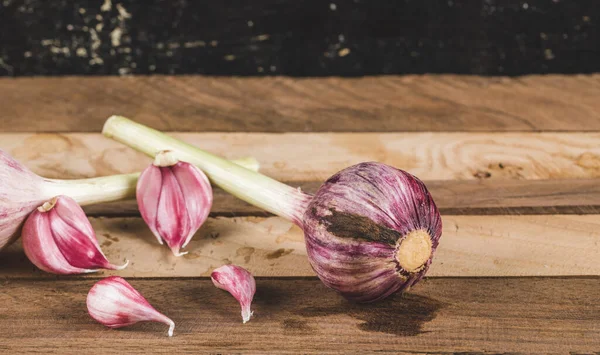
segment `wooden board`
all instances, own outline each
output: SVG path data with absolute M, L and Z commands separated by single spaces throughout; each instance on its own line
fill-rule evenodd
M 70 132 L 77 131 L 100 132 L 105 119 L 114 114 L 127 116 L 158 129 L 174 131 L 281 132 L 331 131 L 342 132 L 445 131 L 600 131 L 600 75 L 578 76 L 533 76 L 511 79 L 445 75 L 397 77 L 392 76 L 349 79 L 331 78 L 309 79 L 273 78 L 211 78 L 195 76 L 111 77 L 34 78 L 0 79 L 0 131 L 9 132 L 41 131 Z M 412 147 L 411 142 L 405 142 L 404 148 Z
M 44 274 L 27 261 L 18 242 L 0 254 L 1 352 L 89 353 L 146 353 L 150 352 L 271 353 L 561 353 L 586 354 L 600 351 L 600 263 L 600 115 L 600 75 L 509 78 L 423 76 L 338 79 L 155 77 L 123 78 L 50 78 L 0 79 L 0 149 L 6 150 L 38 174 L 52 178 L 81 178 L 139 171 L 151 160 L 98 134 L 105 118 L 114 113 L 124 114 L 162 130 L 229 159 L 253 155 L 262 163 L 261 172 L 312 193 L 326 177 L 349 165 L 373 159 L 411 171 L 425 181 L 443 213 L 444 235 L 427 279 L 406 293 L 372 305 L 349 304 L 316 280 L 308 262 L 302 232 L 288 221 L 268 215 L 216 189 L 212 216 L 191 242 L 188 255 L 176 259 L 166 247 L 160 246 L 139 217 L 134 201 L 85 207 L 109 260 L 118 263 L 129 257 L 131 265 L 121 272 L 69 277 Z M 91 320 L 85 310 L 85 295 L 95 280 L 111 274 L 123 275 L 156 306 L 176 321 L 175 338 L 167 339 L 164 325 L 144 324 L 117 331 L 105 329 Z M 214 287 L 206 277 L 214 267 L 227 263 L 242 265 L 259 277 L 254 320 L 242 326 L 236 300 Z
M 261 172 L 281 181 L 323 181 L 345 167 L 364 161 L 379 161 L 408 171 L 425 180 L 527 179 L 600 178 L 600 133 L 310 133 L 269 134 L 265 133 L 178 133 L 174 136 L 218 155 L 233 159 L 252 155 L 261 163 Z M 141 171 L 150 163 L 151 159 L 97 133 L 93 134 L 0 134 L 0 147 L 40 175 L 52 178 L 74 178 L 100 176 Z
M 590 354 L 600 349 L 600 307 L 597 302 L 600 291 L 600 278 L 585 278 L 426 279 L 402 297 L 398 295 L 373 305 L 355 305 L 346 301 L 314 279 L 259 279 L 253 308 L 256 314 L 248 323 L 242 324 L 238 305 L 232 297 L 217 289 L 206 279 L 129 280 L 158 309 L 174 320 L 176 326 L 173 338 L 167 338 L 164 324 L 147 323 L 117 330 L 109 330 L 92 320 L 86 312 L 85 297 L 94 280 L 57 280 L 47 281 L 13 280 L 4 282 L 0 296 L 3 315 L 0 319 L 0 349 L 8 353 L 25 352 L 40 352 L 52 354 L 80 354 L 84 347 L 86 352 L 108 354 L 163 352 L 176 353 L 237 353 L 244 352 L 282 354 L 311 353 L 422 353 L 565 353 Z
M 521 180 L 484 179 L 477 181 L 464 180 L 426 181 L 425 183 L 435 200 L 437 206 L 443 215 L 513 215 L 536 214 L 600 214 L 600 183 L 595 179 L 568 179 L 527 181 Z M 214 201 L 211 216 L 269 216 L 267 212 L 240 200 L 217 187 L 213 187 Z M 139 216 L 139 211 L 135 199 L 87 206 L 83 208 L 89 216 Z M 307 193 L 314 193 L 322 183 L 321 182 L 290 182 L 291 185 L 297 186 Z
M 315 276 L 307 259 L 303 234 L 301 230 L 290 222 L 278 217 L 262 218 L 254 217 L 232 218 L 210 218 L 185 249 L 189 254 L 175 258 L 166 246 L 160 246 L 141 218 L 93 218 L 92 223 L 104 252 L 113 263 L 122 264 L 125 259 L 130 259 L 130 264 L 125 270 L 87 275 L 93 279 L 111 274 L 127 277 L 186 277 L 209 276 L 213 269 L 224 264 L 232 263 L 245 267 L 257 276 Z M 575 216 L 559 215 L 542 216 L 447 216 L 443 218 L 443 235 L 428 276 L 517 276 L 600 275 L 600 215 Z M 0 277 L 8 278 L 23 277 L 55 277 L 38 270 L 28 262 L 18 243 L 4 252 L 0 261 Z

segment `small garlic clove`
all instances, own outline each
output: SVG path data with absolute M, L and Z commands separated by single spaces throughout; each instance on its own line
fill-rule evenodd
M 208 217 L 213 200 L 212 189 L 209 181 L 203 172 L 191 164 L 179 161 L 170 151 L 162 151 L 157 155 L 153 164 L 143 171 L 138 181 L 136 192 L 137 201 L 142 217 L 161 244 L 165 241 L 175 256 L 185 255 L 179 250 L 187 245 L 193 236 Z
M 241 312 L 244 323 L 248 322 L 253 314 L 250 308 L 256 289 L 255 279 L 248 271 L 241 267 L 234 265 L 224 265 L 214 270 L 211 274 L 211 280 L 216 287 L 227 291 L 240 303 L 242 311 Z
M 161 313 L 151 306 L 145 298 L 126 281 L 122 278 L 117 276 L 110 276 L 96 283 L 89 291 L 86 302 L 89 314 L 93 319 L 106 326 L 112 328 L 118 328 L 128 326 L 139 322 L 150 321 L 163 323 L 169 325 L 168 336 L 172 336 L 174 330 L 175 324 L 172 320 Z
M 96 238 L 95 232 L 80 206 L 72 198 L 65 196 L 58 196 L 42 205 L 30 215 L 23 226 L 22 237 L 23 248 L 30 261 L 39 268 L 50 273 L 61 274 L 75 274 L 92 272 L 102 269 L 120 270 L 127 266 L 128 262 L 121 266 L 117 266 L 110 263 L 102 252 Z

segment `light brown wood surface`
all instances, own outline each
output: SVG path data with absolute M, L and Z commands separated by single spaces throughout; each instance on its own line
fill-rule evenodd
M 188 76 L 38 78 L 0 79 L 0 103 L 3 113 L 0 117 L 0 130 L 14 132 L 37 131 L 71 132 L 76 131 L 99 132 L 106 117 L 115 114 L 127 116 L 161 130 L 180 131 L 272 132 L 347 131 L 361 132 L 420 131 L 600 131 L 600 75 L 559 76 L 554 75 L 513 78 L 493 78 L 447 75 L 426 75 L 422 76 L 387 76 L 346 79 L 334 78 L 301 79 L 285 78 L 239 78 Z
M 125 270 L 88 275 L 93 279 L 111 274 L 132 277 L 186 277 L 209 276 L 214 268 L 230 263 L 243 266 L 257 276 L 315 276 L 307 259 L 303 234 L 301 230 L 290 222 L 278 217 L 263 218 L 257 217 L 231 218 L 222 217 L 209 219 L 185 249 L 189 254 L 176 258 L 166 246 L 160 246 L 141 218 L 93 218 L 92 223 L 104 252 L 111 261 L 120 264 L 127 258 L 131 263 Z M 444 216 L 443 221 L 443 235 L 428 276 L 529 276 L 600 275 L 600 215 L 552 215 L 534 216 Z M 28 262 L 18 243 L 7 250 L 0 261 L 0 278 L 51 276 L 39 271 Z
M 260 133 L 177 133 L 174 136 L 218 155 L 231 159 L 252 155 L 261 163 L 261 172 L 278 180 L 291 181 L 323 181 L 345 167 L 364 161 L 378 161 L 409 171 L 424 180 L 528 179 L 593 178 L 600 177 L 600 133 L 310 133 L 267 134 Z M 140 171 L 152 162 L 149 158 L 121 144 L 97 134 L 0 134 L 0 147 L 37 173 L 52 178 L 73 178 L 99 176 Z
M 424 181 L 441 213 L 445 215 L 512 215 L 535 214 L 600 214 L 600 183 L 595 179 L 567 179 L 526 181 L 519 180 L 484 179 L 475 181 L 469 180 Z M 269 216 L 267 212 L 244 202 L 216 187 L 213 187 L 214 203 L 210 214 L 214 216 Z M 135 199 L 87 206 L 83 207 L 89 216 L 140 216 Z M 323 182 L 314 181 L 312 182 L 289 182 L 294 186 L 300 187 L 304 192 L 314 193 Z
M 11 280 L 3 282 L 0 298 L 3 314 L 0 318 L 0 349 L 7 353 L 27 352 L 58 354 L 100 353 L 104 354 L 189 353 L 238 353 L 243 352 L 280 354 L 367 353 L 511 353 L 563 353 L 592 354 L 600 348 L 600 307 L 596 299 L 600 291 L 600 278 L 460 278 L 428 279 L 416 285 L 409 294 L 394 296 L 382 302 L 368 305 L 358 305 L 349 303 L 314 279 L 259 279 L 253 308 L 255 315 L 248 323 L 242 324 L 239 306 L 233 297 L 216 288 L 206 279 L 192 279 L 129 280 L 155 307 L 174 320 L 176 326 L 173 338 L 167 338 L 165 324 L 147 323 L 112 331 L 92 320 L 85 310 L 85 297 L 94 280 L 60 280 L 47 281 Z
M 86 207 L 102 247 L 112 262 L 132 261 L 124 271 L 65 277 L 43 273 L 28 262 L 18 241 L 0 255 L 0 353 L 101 354 L 148 353 L 436 353 L 440 354 L 553 353 L 592 354 L 600 349 L 600 75 L 558 75 L 497 78 L 446 75 L 352 78 L 211 78 L 195 76 L 36 78 L 0 78 L 0 146 L 36 173 L 51 178 L 83 178 L 138 171 L 149 165 L 150 159 L 100 135 L 103 120 L 114 113 L 127 116 L 227 158 L 257 157 L 263 173 L 312 193 L 323 180 L 344 167 L 372 159 L 407 170 L 425 181 L 443 215 L 443 237 L 427 278 L 406 293 L 369 306 L 348 303 L 317 280 L 308 263 L 301 231 L 291 223 L 258 210 L 216 188 L 213 214 L 187 247 L 190 253 L 178 259 L 158 243 L 141 220 L 134 200 Z M 85 309 L 85 294 L 97 279 L 112 274 L 124 276 L 158 308 L 176 321 L 175 337 L 167 338 L 164 324 L 145 324 L 111 331 L 92 321 Z M 213 268 L 230 262 L 243 266 L 258 276 L 253 320 L 243 326 L 235 299 L 214 287 L 207 276 Z

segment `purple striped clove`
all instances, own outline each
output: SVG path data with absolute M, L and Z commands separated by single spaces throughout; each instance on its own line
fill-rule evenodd
M 110 276 L 98 282 L 90 289 L 86 301 L 88 312 L 93 319 L 106 326 L 112 328 L 118 328 L 128 326 L 139 322 L 148 321 L 163 323 L 169 325 L 168 336 L 172 337 L 175 325 L 174 322 L 151 306 L 146 299 L 125 280 L 117 276 Z
M 179 251 L 185 247 L 207 218 L 211 209 L 213 198 L 212 189 L 209 181 L 205 174 L 198 168 L 188 163 L 179 161 L 171 151 L 163 151 L 156 155 L 154 162 L 142 172 L 137 185 L 137 202 L 143 219 L 161 244 L 165 241 L 176 257 L 188 253 Z
M 22 240 L 24 251 L 31 262 L 44 271 L 56 274 L 76 274 L 94 272 L 100 269 L 120 270 L 126 267 L 128 262 L 121 266 L 114 265 L 109 262 L 101 250 L 92 227 L 82 208 L 72 198 L 65 196 L 58 196 L 47 202 L 30 214 L 24 225 L 22 233 Z
M 248 322 L 253 314 L 251 310 L 251 305 L 256 289 L 255 279 L 248 271 L 241 267 L 233 265 L 224 265 L 214 270 L 211 274 L 211 280 L 216 287 L 227 291 L 241 304 L 241 312 L 243 323 Z

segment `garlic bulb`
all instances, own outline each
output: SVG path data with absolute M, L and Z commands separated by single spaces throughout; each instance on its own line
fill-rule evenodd
M 322 185 L 306 208 L 302 221 L 309 259 L 312 267 L 323 282 L 349 299 L 361 302 L 373 301 L 384 298 L 397 291 L 407 289 L 423 277 L 428 268 L 442 232 L 441 218 L 434 202 L 423 183 L 412 175 L 384 164 L 374 163 L 362 163 L 343 170 L 334 175 Z
M 136 149 L 150 155 L 159 150 L 173 150 L 181 158 L 197 166 L 205 172 L 212 182 L 241 199 L 292 221 L 304 230 L 309 260 L 318 277 L 328 286 L 336 290 L 348 299 L 360 302 L 369 302 L 382 299 L 397 291 L 404 291 L 419 281 L 427 271 L 441 236 L 442 224 L 438 210 L 431 196 L 423 183 L 411 174 L 384 164 L 372 162 L 358 164 L 345 169 L 334 175 L 324 183 L 314 196 L 309 195 L 265 176 L 236 166 L 222 159 L 154 130 L 119 116 L 112 116 L 105 124 L 103 133 Z
M 175 256 L 185 255 L 179 250 L 187 245 L 193 236 L 208 217 L 212 204 L 213 198 L 212 189 L 209 181 L 205 174 L 196 167 L 188 163 L 179 161 L 172 152 L 164 151 L 157 154 L 154 163 L 142 172 L 138 181 L 136 197 L 141 215 L 161 245 L 165 241 Z

